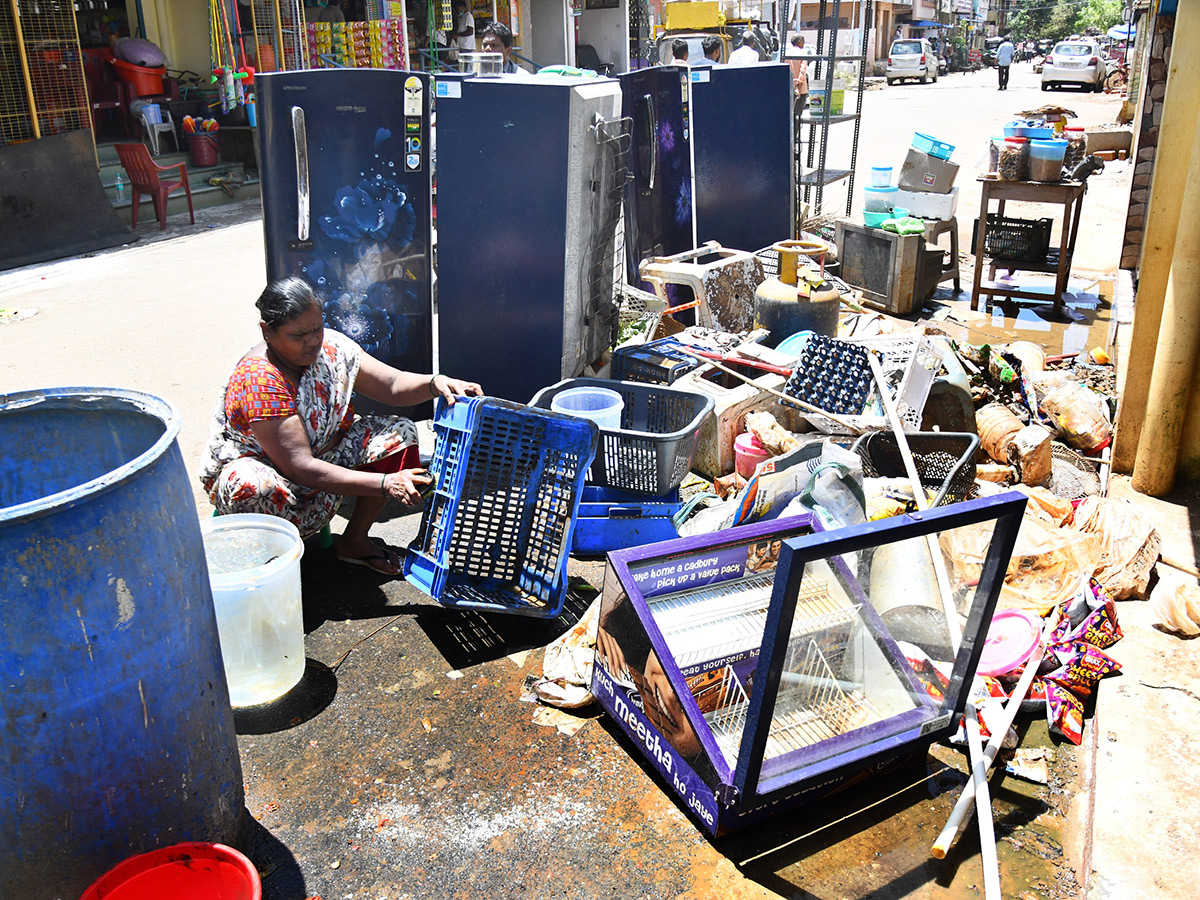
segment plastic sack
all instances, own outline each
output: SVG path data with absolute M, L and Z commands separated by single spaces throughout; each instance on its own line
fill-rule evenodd
M 1102 556 L 1094 575 L 1096 579 L 1113 599 L 1145 598 L 1150 578 L 1161 549 L 1161 537 L 1151 523 L 1138 514 L 1133 504 L 1126 500 L 1100 497 L 1091 497 L 1084 500 L 1075 511 L 1074 526 L 1079 531 L 1097 536 L 1102 543 Z
M 1067 444 L 1084 452 L 1095 452 L 1107 446 L 1111 440 L 1111 426 L 1105 413 L 1105 401 L 1099 394 L 1076 382 L 1066 382 L 1052 388 L 1040 399 L 1040 410 L 1050 417 Z
M 161 49 L 151 41 L 139 38 L 126 38 L 117 42 L 113 51 L 116 58 L 131 64 L 149 68 L 158 68 L 164 66 L 164 57 Z
M 1167 630 L 1190 637 L 1200 634 L 1200 589 L 1195 580 L 1186 578 L 1179 573 L 1164 573 L 1150 595 L 1149 604 L 1157 619 L 1156 624 Z
M 1103 553 L 1102 542 L 1097 536 L 1070 528 L 1060 528 L 1037 506 L 1030 504 L 1026 508 L 1006 573 L 997 608 L 1028 609 L 1044 616 L 1057 604 L 1071 597 L 1086 583 L 1099 564 Z M 944 531 L 939 538 L 942 549 L 951 564 L 953 582 L 957 584 L 974 584 L 978 581 L 992 533 L 991 525 L 984 524 Z
M 541 702 L 561 708 L 578 708 L 590 704 L 594 698 L 591 692 L 600 601 L 598 596 L 576 625 L 549 645 L 545 650 L 542 677 L 530 686 Z

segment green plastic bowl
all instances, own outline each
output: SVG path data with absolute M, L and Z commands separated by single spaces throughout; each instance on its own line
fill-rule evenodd
M 888 212 L 881 213 L 877 212 L 863 211 L 862 215 L 865 226 L 877 228 L 880 227 L 884 221 L 892 217 L 892 213 Z

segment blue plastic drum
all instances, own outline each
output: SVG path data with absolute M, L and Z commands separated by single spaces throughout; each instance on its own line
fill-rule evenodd
M 166 401 L 130 390 L 59 388 L 0 395 L 0 727 L 4 733 L 3 776 L 0 780 L 0 897 L 76 897 L 95 879 L 126 857 L 185 840 L 232 842 L 244 804 L 241 772 L 196 507 L 177 441 L 180 417 Z

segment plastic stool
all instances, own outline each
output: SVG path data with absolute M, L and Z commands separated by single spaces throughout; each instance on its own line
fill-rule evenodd
M 958 225 L 955 216 L 947 220 L 926 220 L 924 237 L 927 243 L 936 245 L 939 238 L 943 233 L 950 232 L 950 263 L 943 265 L 938 281 L 940 283 L 952 278 L 955 293 L 961 292 L 959 266 L 959 244 Z

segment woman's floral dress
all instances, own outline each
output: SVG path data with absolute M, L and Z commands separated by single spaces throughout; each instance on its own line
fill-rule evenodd
M 321 354 L 304 372 L 297 388 L 273 365 L 262 357 L 245 357 L 235 366 L 214 412 L 214 428 L 199 477 L 218 513 L 257 513 L 279 516 L 293 522 L 304 536 L 317 532 L 332 518 L 342 499 L 340 495 L 314 490 L 289 481 L 279 473 L 253 435 L 251 422 L 300 415 L 315 455 L 327 462 L 353 470 L 376 462 L 417 444 L 416 428 L 409 419 L 390 416 L 355 416 L 351 401 L 362 352 L 354 342 L 338 332 L 326 328 Z

